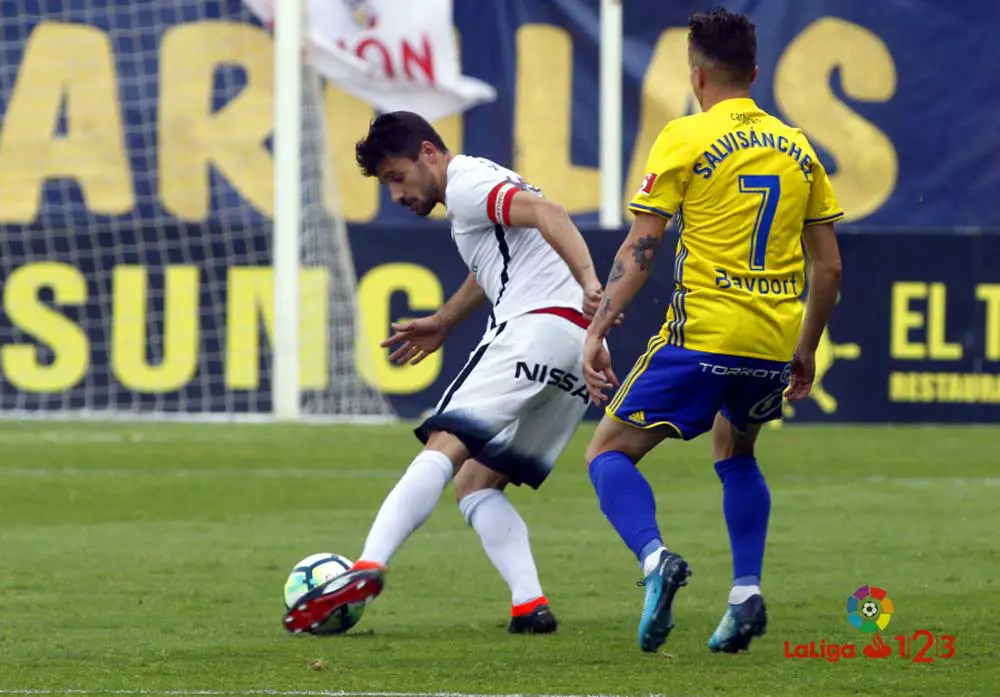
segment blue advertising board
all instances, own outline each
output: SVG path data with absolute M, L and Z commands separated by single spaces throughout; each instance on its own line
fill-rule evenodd
M 272 206 L 272 39 L 236 0 L 107 3 L 90 0 L 0 1 L 0 291 L 0 409 L 128 408 L 268 412 L 266 321 L 259 316 L 269 286 Z M 846 269 L 842 299 L 820 354 L 822 378 L 813 399 L 787 412 L 794 421 L 996 421 L 1000 415 L 1000 227 L 997 100 L 1000 88 L 1000 45 L 989 36 L 1000 19 L 1000 4 L 970 1 L 960 14 L 942 3 L 750 0 L 725 4 L 749 12 L 758 25 L 760 74 L 753 93 L 763 107 L 804 128 L 830 171 L 854 230 L 841 237 Z M 499 100 L 436 124 L 453 150 L 479 154 L 514 167 L 575 215 L 605 272 L 624 232 L 591 229 L 598 205 L 598 0 L 455 0 L 464 72 L 495 85 Z M 375 182 L 358 175 L 351 148 L 373 115 L 371 108 L 329 86 L 326 96 L 327 133 L 360 280 L 359 301 L 369 346 L 386 334 L 390 319 L 432 311 L 465 275 L 438 213 L 426 222 L 391 204 Z M 631 0 L 625 6 L 622 197 L 637 187 L 647 150 L 665 121 L 697 109 L 687 82 L 686 19 L 701 3 Z M 407 417 L 428 408 L 463 362 L 481 327 L 472 320 L 439 355 L 418 369 L 389 366 L 382 351 L 358 370 Z M 612 340 L 616 367 L 623 373 L 661 317 L 670 287 L 667 276 L 655 277 Z M 326 283 L 329 269 L 306 269 L 304 283 Z M 328 372 L 305 377 L 306 388 L 321 389 Z M 321 319 L 330 308 L 308 306 Z
M 0 225 L 171 220 L 196 223 L 266 220 L 273 213 L 270 160 L 272 41 L 237 0 L 97 2 L 90 0 L 0 0 L 0 114 L 4 114 L 0 155 Z M 1000 3 L 976 0 L 956 5 L 899 0 L 740 0 L 725 4 L 748 12 L 758 25 L 760 73 L 753 94 L 762 106 L 805 130 L 825 162 L 850 220 L 880 227 L 987 227 L 1000 225 L 995 193 L 1000 187 L 998 110 L 1000 46 L 991 36 L 1000 19 Z M 452 149 L 485 156 L 516 169 L 585 222 L 595 220 L 599 199 L 599 0 L 455 0 L 454 9 L 464 72 L 496 86 L 498 99 L 438 125 Z M 706 4 L 692 1 L 628 0 L 624 12 L 623 103 L 623 198 L 639 185 L 647 150 L 666 121 L 697 109 L 688 84 L 686 29 L 688 15 Z M 344 212 L 351 223 L 408 221 L 353 164 L 353 146 L 374 113 L 370 107 L 331 87 L 327 101 L 330 142 L 343 193 Z
M 878 230 L 854 230 L 839 236 L 845 272 L 840 300 L 817 354 L 817 380 L 811 397 L 798 405 L 786 405 L 785 414 L 790 421 L 885 422 L 1000 422 L 1000 235 L 935 233 L 913 230 L 887 235 Z M 368 314 L 398 318 L 424 315 L 419 301 L 431 277 L 438 279 L 442 295 L 450 294 L 464 279 L 466 273 L 445 228 L 424 230 L 373 227 L 352 236 L 359 273 L 363 275 L 389 262 L 407 265 L 396 269 L 396 291 L 389 297 L 362 297 L 361 303 L 387 303 L 388 312 L 372 307 Z M 616 374 L 623 377 L 662 323 L 673 286 L 671 264 L 661 261 L 626 313 L 626 321 L 609 336 Z M 392 397 L 401 413 L 415 414 L 432 404 L 460 369 L 486 324 L 485 311 L 471 318 L 451 335 L 438 370 L 425 372 L 426 386 L 408 394 L 416 385 L 403 386 Z M 606 274 L 625 232 L 585 230 L 585 237 L 602 274 Z M 370 327 L 373 341 L 388 332 L 388 326 Z M 661 245 L 666 254 L 673 240 L 668 238 Z M 409 303 L 411 291 L 419 300 Z
M 66 236 L 56 249 L 7 235 L 5 250 L 24 261 L 14 269 L 4 263 L 0 358 L 0 405 L 7 409 L 112 408 L 208 411 L 268 412 L 271 404 L 266 372 L 270 346 L 260 314 L 272 280 L 265 255 L 246 245 L 243 264 L 231 265 L 217 250 L 210 234 L 184 247 L 184 254 L 139 254 L 138 249 L 155 249 L 167 238 L 179 240 L 195 231 L 179 228 L 118 235 L 115 244 L 125 254 L 111 254 L 91 236 Z M 1000 235 L 911 232 L 849 231 L 840 236 L 845 272 L 841 298 L 817 356 L 818 379 L 811 398 L 785 412 L 794 421 L 892 422 L 996 422 L 1000 416 Z M 363 351 L 335 359 L 352 361 L 368 383 L 389 396 L 398 415 L 413 418 L 432 407 L 452 378 L 458 373 L 487 323 L 485 309 L 458 327 L 442 350 L 416 367 L 392 365 L 378 343 L 390 333 L 390 321 L 432 313 L 467 275 L 444 225 L 414 227 L 362 225 L 352 230 L 351 241 L 358 277 L 358 310 L 364 315 Z M 662 321 L 672 287 L 669 263 L 660 263 L 610 339 L 616 372 L 623 376 Z M 624 232 L 585 228 L 585 236 L 602 274 L 606 274 Z M 321 321 L 330 314 L 328 293 L 303 293 L 303 316 Z M 325 332 L 303 332 L 303 356 L 330 351 Z M 307 389 L 321 390 L 329 386 L 330 372 L 320 372 L 302 381 Z M 330 274 L 328 267 L 303 269 L 304 288 Z M 265 231 L 239 231 L 266 249 Z

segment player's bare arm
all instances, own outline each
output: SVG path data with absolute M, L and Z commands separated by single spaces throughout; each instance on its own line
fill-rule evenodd
M 592 401 L 599 405 L 606 401 L 605 389 L 618 386 L 618 380 L 611 367 L 610 353 L 603 343 L 607 333 L 649 277 L 667 220 L 655 214 L 637 213 L 629 233 L 616 255 L 600 305 L 588 330 L 583 357 L 583 372 Z
M 476 280 L 474 274 L 470 273 L 460 287 L 438 311 L 429 317 L 405 322 L 392 323 L 393 334 L 380 344 L 384 348 L 404 342 L 390 355 L 390 361 L 415 365 L 439 348 L 452 329 L 463 321 L 486 300 L 485 293 Z
M 519 195 L 514 197 L 510 208 L 509 217 L 511 225 L 519 227 L 536 228 L 547 242 L 558 254 L 568 266 L 575 279 L 583 289 L 585 297 L 584 314 L 589 317 L 593 316 L 601 299 L 601 286 L 588 247 L 580 232 L 563 207 L 549 200 L 536 196 Z
M 474 274 L 470 272 L 461 286 L 435 314 L 449 330 L 460 324 L 464 320 L 486 301 L 485 293 L 477 281 Z
M 604 297 L 594 320 L 587 332 L 599 340 L 603 340 L 614 323 L 614 319 L 625 309 L 646 281 L 653 266 L 656 254 L 663 235 L 666 219 L 654 214 L 637 213 L 629 233 L 615 257 L 605 290 Z
M 803 241 L 811 263 L 809 279 L 809 289 L 801 333 L 793 364 L 792 378 L 786 397 L 791 401 L 804 399 L 810 393 L 815 373 L 815 353 L 837 299 L 842 272 L 840 255 L 834 225 L 828 223 L 809 226 L 803 230 Z

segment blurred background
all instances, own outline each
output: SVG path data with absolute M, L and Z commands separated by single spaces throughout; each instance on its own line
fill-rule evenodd
M 0 21 L 0 283 L 4 295 L 0 321 L 0 408 L 9 412 L 101 412 L 221 416 L 270 414 L 274 313 L 270 288 L 274 210 L 274 51 L 270 30 L 240 0 L 5 2 Z M 751 16 L 758 28 L 760 72 L 752 93 L 762 107 L 805 130 L 828 169 L 848 219 L 840 228 L 845 270 L 842 298 L 820 352 L 820 380 L 812 399 L 785 414 L 791 422 L 996 422 L 1000 414 L 1000 131 L 996 103 L 1000 49 L 990 33 L 1000 17 L 997 3 L 839 0 L 728 2 Z M 301 384 L 303 412 L 320 416 L 417 416 L 430 407 L 460 368 L 483 328 L 485 316 L 468 321 L 439 354 L 415 369 L 393 366 L 378 346 L 392 320 L 431 313 L 465 276 L 440 209 L 425 221 L 392 204 L 374 180 L 362 178 L 353 162 L 353 145 L 377 110 L 329 83 L 303 102 Z M 452 150 L 485 156 L 516 170 L 574 215 L 604 276 L 629 222 L 600 226 L 601 178 L 601 13 L 599 0 L 455 1 L 454 27 L 462 73 L 492 86 L 497 97 L 435 123 Z M 702 3 L 628 0 L 622 16 L 620 133 L 621 205 L 641 181 L 646 153 L 665 122 L 698 109 L 687 82 L 686 21 Z M 673 284 L 664 263 L 613 336 L 613 354 L 620 375 L 659 325 Z M 398 73 L 433 72 L 435 57 L 419 44 L 384 46 L 377 39 L 345 48 Z M 378 2 L 348 2 L 361 21 L 377 21 Z
M 0 667 L 0 694 L 478 697 L 469 693 L 542 694 L 965 695 L 998 693 L 996 581 L 999 576 L 996 437 L 1000 401 L 1000 4 L 992 0 L 732 0 L 758 25 L 760 73 L 752 92 L 760 106 L 806 131 L 828 170 L 848 220 L 838 226 L 844 263 L 843 293 L 819 352 L 816 388 L 760 446 L 774 501 L 765 572 L 770 632 L 746 657 L 718 657 L 704 648 L 728 593 L 732 562 L 707 440 L 667 444 L 644 459 L 668 540 L 698 571 L 675 606 L 678 624 L 664 658 L 636 651 L 637 567 L 599 510 L 582 458 L 593 424 L 581 427 L 543 489 L 508 491 L 529 525 L 541 575 L 563 626 L 541 650 L 506 635 L 509 595 L 450 497 L 393 560 L 392 587 L 344 639 L 292 638 L 281 627 L 281 588 L 295 561 L 320 551 L 357 555 L 374 512 L 419 446 L 408 423 L 433 405 L 464 363 L 486 324 L 485 311 L 459 327 L 443 348 L 416 367 L 394 366 L 380 347 L 392 321 L 432 313 L 467 275 L 440 208 L 424 220 L 393 204 L 375 181 L 359 175 L 353 149 L 378 109 L 359 86 L 371 78 L 349 57 L 361 55 L 381 75 L 441 89 L 464 75 L 492 94 L 434 121 L 451 150 L 489 157 L 517 171 L 572 213 L 604 278 L 630 222 L 622 205 L 640 185 L 647 152 L 664 123 L 699 109 L 690 92 L 686 51 L 687 18 L 707 4 L 676 0 L 313 0 L 313 18 L 342 13 L 325 48 L 284 44 L 266 0 L 0 0 L 0 417 Z M 674 284 L 665 259 L 610 337 L 616 371 L 621 377 L 661 323 Z M 895 609 L 880 648 L 845 615 L 846 598 L 870 586 L 887 591 Z M 229 424 L 278 419 L 400 421 L 393 425 Z M 321 53 L 343 79 L 321 82 L 314 67 Z M 422 11 L 425 4 L 447 8 L 440 20 Z M 604 20 L 621 8 L 621 28 Z

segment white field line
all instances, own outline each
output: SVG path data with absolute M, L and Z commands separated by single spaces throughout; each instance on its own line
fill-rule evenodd
M 249 425 L 260 424 L 281 424 L 272 414 L 264 413 L 171 412 L 141 412 L 126 410 L 35 410 L 5 409 L 0 411 L 0 422 L 23 423 L 41 422 L 121 424 L 153 424 L 160 423 Z M 296 424 L 320 426 L 341 424 L 354 425 L 381 425 L 399 423 L 403 421 L 394 415 L 339 415 L 301 414 Z
M 856 478 L 844 477 L 825 477 L 821 475 L 814 477 L 794 476 L 778 476 L 774 478 L 774 482 L 816 485 L 832 484 L 837 485 L 878 484 L 907 487 L 993 487 L 1000 486 L 1000 477 L 904 477 L 877 475 Z
M 959 487 L 968 486 L 1000 486 L 1000 478 L 995 477 L 969 478 L 932 478 L 890 477 L 875 475 L 864 478 L 864 482 L 876 484 L 883 483 L 906 486 L 930 486 L 947 485 Z
M 215 468 L 196 469 L 176 468 L 0 468 L 0 478 L 11 478 L 91 476 L 117 477 L 144 476 L 177 477 L 243 476 L 268 479 L 279 478 L 323 478 L 327 479 L 348 478 L 393 478 L 401 476 L 404 462 L 396 469 L 349 470 L 341 469 Z M 239 442 L 254 443 L 239 430 L 208 429 L 202 434 L 185 433 L 181 435 L 135 431 L 112 431 L 41 429 L 27 427 L 23 430 L 0 430 L 0 444 L 37 444 L 52 443 L 75 444 L 157 444 Z M 1000 477 L 907 477 L 877 475 L 855 478 L 788 475 L 772 478 L 773 483 L 838 484 L 883 484 L 908 487 L 995 487 L 1000 486 Z
M 0 430 L 0 444 L 39 444 L 48 443 L 83 444 L 131 443 L 156 444 L 202 443 L 235 442 L 253 444 L 259 441 L 255 434 L 248 435 L 247 431 L 240 429 L 206 429 L 179 433 L 167 431 L 117 430 L 59 429 L 38 429 L 25 427 L 24 428 Z M 265 437 L 271 440 L 282 440 L 277 436 L 273 436 L 264 430 Z M 330 437 L 331 442 L 336 442 L 335 436 Z
M 401 463 L 397 469 L 352 469 L 330 468 L 301 469 L 289 468 L 95 468 L 0 467 L 0 479 L 20 479 L 86 477 L 95 478 L 189 478 L 242 477 L 260 479 L 391 479 L 401 477 L 405 467 Z M 809 484 L 814 485 L 832 484 L 836 485 L 883 484 L 891 486 L 923 488 L 930 487 L 949 487 L 959 489 L 973 487 L 1000 487 L 1000 477 L 969 477 L 965 478 L 947 477 L 891 477 L 875 475 L 859 478 L 838 478 L 790 476 L 786 477 L 778 476 L 771 478 L 772 486 Z
M 136 477 L 140 478 L 165 477 L 182 479 L 188 478 L 235 477 L 266 479 L 389 479 L 401 477 L 405 468 L 401 466 L 398 470 L 321 469 L 234 468 L 210 468 L 196 469 L 174 468 L 71 468 L 10 468 L 0 467 L 0 479 L 60 478 L 73 477 L 109 478 L 121 478 Z
M 68 689 L 62 690 L 0 689 L 0 695 L 115 695 L 143 697 L 240 697 L 241 695 L 267 697 L 621 697 L 617 695 L 531 695 L 518 693 L 508 694 L 491 694 L 468 692 L 349 692 L 314 690 L 96 690 Z M 666 697 L 666 695 L 650 695 L 647 697 Z

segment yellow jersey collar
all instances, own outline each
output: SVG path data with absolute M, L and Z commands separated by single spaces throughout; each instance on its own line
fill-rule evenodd
M 708 111 L 708 113 L 716 110 L 725 109 L 754 110 L 761 111 L 752 98 L 731 98 L 723 100 L 712 106 Z

